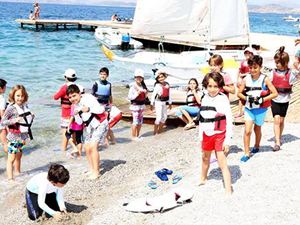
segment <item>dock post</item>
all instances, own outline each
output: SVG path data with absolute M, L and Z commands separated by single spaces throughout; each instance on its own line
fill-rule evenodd
M 44 23 L 43 25 L 42 23 L 42 29 L 46 28 L 45 27 Z
M 82 29 L 82 25 L 80 24 L 78 24 L 78 30 L 81 30 Z
M 64 29 L 66 29 L 66 24 L 64 24 Z
M 59 28 L 59 24 L 56 24 L 56 29 L 58 32 Z
M 23 28 L 23 23 L 21 23 L 21 28 Z
M 36 24 L 36 30 L 38 30 L 38 24 Z

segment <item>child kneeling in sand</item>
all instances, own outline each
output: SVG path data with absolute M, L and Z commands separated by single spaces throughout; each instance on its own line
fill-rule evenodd
M 226 155 L 229 151 L 230 147 L 230 141 L 232 134 L 232 117 L 229 100 L 226 95 L 220 92 L 224 84 L 224 80 L 221 74 L 217 72 L 207 73 L 202 82 L 203 87 L 207 90 L 207 94 L 202 98 L 200 110 L 198 115 L 199 125 L 199 134 L 200 142 L 202 142 L 202 170 L 201 179 L 199 185 L 204 185 L 207 180 L 207 175 L 210 164 L 210 159 L 212 151 L 216 152 L 218 163 L 222 172 L 226 191 L 226 194 L 230 195 L 232 191 L 231 188 L 231 177 L 226 160 Z
M 99 143 L 103 144 L 108 130 L 107 112 L 106 114 L 104 106 L 100 105 L 96 98 L 90 94 L 81 94 L 79 87 L 73 84 L 67 88 L 67 94 L 72 104 L 74 104 L 74 115 L 76 123 L 80 125 L 84 123 L 87 131 L 84 148 L 90 165 L 90 170 L 87 174 L 89 175 L 89 179 L 97 179 L 99 176 L 99 160 L 98 147 Z
M 63 188 L 69 179 L 69 172 L 64 166 L 57 164 L 52 164 L 49 169 L 48 173 L 46 172 L 38 174 L 32 177 L 29 181 L 26 186 L 26 190 L 25 194 L 28 216 L 31 220 L 35 220 L 41 216 L 44 211 L 48 216 L 52 216 L 55 220 L 60 221 L 63 217 L 63 213 L 67 213 L 67 212 L 63 196 Z

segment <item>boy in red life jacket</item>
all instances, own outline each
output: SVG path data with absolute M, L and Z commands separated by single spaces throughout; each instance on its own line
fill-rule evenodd
M 249 72 L 248 62 L 249 58 L 253 57 L 254 53 L 254 51 L 252 47 L 247 47 L 244 51 L 245 60 L 244 60 L 241 62 L 239 70 L 237 74 L 237 80 L 236 85 L 237 83 L 237 88 L 239 88 L 243 79 L 244 79 Z M 239 109 L 238 113 L 233 117 L 238 118 L 243 116 L 242 110 L 243 106 L 243 105 L 241 101 L 239 101 Z
M 207 181 L 207 175 L 209 168 L 211 155 L 214 150 L 217 156 L 219 166 L 222 172 L 225 188 L 226 195 L 231 195 L 232 192 L 231 187 L 231 176 L 227 164 L 226 155 L 229 151 L 230 147 L 230 141 L 232 134 L 232 117 L 229 99 L 220 91 L 224 85 L 224 81 L 222 75 L 216 71 L 205 75 L 202 84 L 206 91 L 201 101 L 200 111 L 197 118 L 199 122 L 199 136 L 202 147 L 202 170 L 201 179 L 199 185 L 204 185 Z
M 108 128 L 107 114 L 105 110 L 104 106 L 100 105 L 96 98 L 90 94 L 82 94 L 78 86 L 73 84 L 68 87 L 67 92 L 68 97 L 69 96 L 70 100 L 74 106 L 74 114 L 75 120 L 78 125 L 85 124 L 86 130 L 85 144 L 84 147 L 90 166 L 90 170 L 86 174 L 89 175 L 88 179 L 96 179 L 100 176 L 99 169 L 99 162 L 98 145 L 104 143 Z
M 288 53 L 284 52 L 285 46 L 281 46 L 277 51 L 274 57 L 276 67 L 269 75 L 270 79 L 272 82 L 278 93 L 278 96 L 271 101 L 271 107 L 274 120 L 274 124 L 275 144 L 272 151 L 277 151 L 281 149 L 280 147 L 282 143 L 281 144 L 281 139 L 284 127 L 284 122 L 285 118 L 288 108 L 291 97 L 292 89 L 292 84 L 297 81 L 297 77 L 299 73 L 298 68 L 289 69 L 288 67 L 289 61 L 289 57 Z
M 67 69 L 64 74 L 64 77 L 66 82 L 54 96 L 54 100 L 56 100 L 60 99 L 61 101 L 62 114 L 61 115 L 61 123 L 62 141 L 62 145 L 61 149 L 65 151 L 66 151 L 67 147 L 68 141 L 65 135 L 66 132 L 69 124 L 69 122 L 71 111 L 71 107 L 72 103 L 69 101 L 69 97 L 67 96 L 66 91 L 69 85 L 74 83 L 77 79 L 75 70 L 71 69 Z
M 278 94 L 269 77 L 261 73 L 262 66 L 263 62 L 263 57 L 256 55 L 248 60 L 249 69 L 250 73 L 243 79 L 237 95 L 241 100 L 245 102 L 245 114 L 244 119 L 245 119 L 244 142 L 245 153 L 241 160 L 243 162 L 247 162 L 250 158 L 250 144 L 252 129 L 254 129 L 255 137 L 255 143 L 251 153 L 254 154 L 259 151 L 261 138 L 262 136 L 261 127 L 264 123 L 267 111 L 270 104 L 271 99 L 275 98 Z

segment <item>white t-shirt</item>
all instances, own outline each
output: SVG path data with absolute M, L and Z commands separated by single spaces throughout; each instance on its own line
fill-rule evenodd
M 0 110 L 5 110 L 6 106 L 6 101 L 3 95 L 1 93 L 0 98 Z
M 137 98 L 139 94 L 138 91 L 142 91 L 144 90 L 142 86 L 138 86 L 136 83 L 131 86 L 129 91 L 128 98 L 130 101 L 135 99 Z M 141 105 L 135 105 L 131 104 L 130 106 L 130 110 L 140 110 L 145 109 L 145 104 Z

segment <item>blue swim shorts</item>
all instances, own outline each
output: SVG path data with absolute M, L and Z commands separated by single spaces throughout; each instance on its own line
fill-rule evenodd
M 245 121 L 254 121 L 257 126 L 262 126 L 264 123 L 265 118 L 267 113 L 267 109 L 269 108 L 259 108 L 250 110 L 247 108 L 245 108 L 245 113 L 244 117 Z

